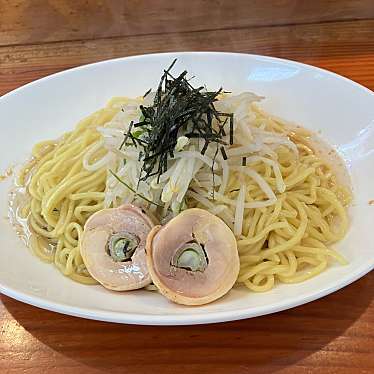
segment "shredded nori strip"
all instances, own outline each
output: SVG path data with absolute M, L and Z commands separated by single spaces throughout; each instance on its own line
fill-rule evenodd
M 229 118 L 230 118 L 230 145 L 233 145 L 234 141 L 233 133 L 234 131 L 233 118 L 233 114 L 231 113 Z
M 220 148 L 223 159 L 226 160 L 228 159 L 227 155 L 225 151 L 225 149 L 222 145 Z
M 152 89 L 151 88 L 143 95 L 143 100 L 150 92 L 151 94 Z
M 218 96 L 224 92 L 221 87 L 218 91 L 207 91 L 202 87 L 194 88 L 186 77 L 188 71 L 184 71 L 178 76 L 174 78 L 170 72 L 176 62 L 176 58 L 169 67 L 164 71 L 155 94 L 153 105 L 146 107 L 141 104 L 140 108 L 142 115 L 140 121 L 131 125 L 120 148 L 130 139 L 135 146 L 142 146 L 142 167 L 139 181 L 146 180 L 153 175 L 159 177 L 168 169 L 168 160 L 174 157 L 174 151 L 178 138 L 183 135 L 189 138 L 197 138 L 205 141 L 200 153 L 205 153 L 210 143 L 216 143 L 218 153 L 218 144 L 226 145 L 227 143 L 222 139 L 226 134 L 224 127 L 229 119 L 230 144 L 233 144 L 233 114 L 218 112 L 214 106 Z M 132 128 L 140 128 L 144 130 L 141 136 L 136 138 L 131 133 Z M 150 93 L 149 89 L 144 95 L 145 97 Z
M 126 134 L 125 135 L 123 140 L 119 148 L 121 150 L 126 143 L 126 142 L 131 134 L 132 126 L 133 128 L 134 123 L 132 120 L 129 126 L 129 128 Z

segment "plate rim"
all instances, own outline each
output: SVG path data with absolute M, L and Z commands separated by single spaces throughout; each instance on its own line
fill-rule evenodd
M 253 54 L 243 52 L 213 51 L 174 51 L 169 52 L 160 52 L 128 56 L 112 58 L 113 59 L 106 59 L 90 63 L 77 66 L 59 71 L 34 80 L 12 90 L 0 96 L 0 102 L 14 94 L 18 94 L 22 90 L 40 82 L 48 80 L 54 77 L 63 75 L 72 72 L 86 69 L 96 65 L 103 65 L 124 60 L 133 60 L 167 55 L 172 56 L 193 54 L 206 55 L 245 56 L 256 59 L 266 61 L 275 61 L 294 65 L 309 69 L 316 70 L 332 76 L 336 78 L 341 79 L 356 87 L 364 90 L 369 94 L 374 96 L 374 91 L 363 85 L 344 76 L 329 70 L 319 67 L 294 60 L 265 55 Z
M 310 302 L 328 295 L 341 289 L 354 282 L 374 269 L 374 258 L 359 267 L 355 271 L 336 281 L 328 287 L 311 292 L 307 296 L 301 295 L 289 301 L 254 308 L 243 308 L 234 310 L 213 312 L 198 314 L 192 314 L 184 313 L 172 315 L 150 314 L 107 311 L 90 308 L 84 308 L 58 302 L 50 301 L 41 297 L 28 294 L 11 287 L 5 286 L 0 283 L 0 293 L 17 300 L 40 308 L 59 313 L 88 319 L 119 323 L 146 325 L 187 325 L 223 322 L 261 316 L 293 308 Z M 172 52 L 152 53 L 107 59 L 63 70 L 32 81 L 0 96 L 0 104 L 6 103 L 7 99 L 20 93 L 24 90 L 47 80 L 77 71 L 91 68 L 93 66 L 104 65 L 129 60 L 153 58 L 168 56 L 173 57 L 192 55 L 201 55 L 240 56 L 260 61 L 284 63 L 290 65 L 297 66 L 308 70 L 319 71 L 326 75 L 345 82 L 363 91 L 374 98 L 374 92 L 369 88 L 346 77 L 325 69 L 293 60 L 269 56 L 254 54 L 231 52 L 209 51 L 187 51 L 179 52 Z
M 199 314 L 184 314 L 172 315 L 150 314 L 107 311 L 92 309 L 77 307 L 57 302 L 52 302 L 37 296 L 31 296 L 26 293 L 17 291 L 0 284 L 0 293 L 21 302 L 46 310 L 66 315 L 93 320 L 123 324 L 146 325 L 190 325 L 220 323 L 239 320 L 267 315 L 291 309 L 311 302 L 329 295 L 339 290 L 360 279 L 374 269 L 374 264 L 369 264 L 369 267 L 363 266 L 352 276 L 346 276 L 343 281 L 337 282 L 326 288 L 312 293 L 307 297 L 302 295 L 290 302 L 280 302 L 270 307 L 266 305 L 256 308 L 254 313 L 251 308 L 243 308 L 232 311 L 214 312 Z

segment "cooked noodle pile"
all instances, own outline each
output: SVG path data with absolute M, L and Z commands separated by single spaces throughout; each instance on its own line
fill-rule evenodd
M 129 202 L 144 206 L 163 222 L 188 207 L 201 207 L 222 218 L 237 236 L 241 267 L 237 282 L 243 284 L 253 291 L 268 291 L 278 282 L 290 283 L 303 281 L 322 272 L 333 259 L 344 265 L 345 259 L 330 246 L 343 238 L 348 228 L 346 208 L 351 198 L 350 191 L 339 183 L 331 167 L 319 157 L 309 140 L 310 134 L 301 128 L 291 126 L 262 112 L 256 104 L 261 98 L 253 94 L 246 93 L 236 96 L 224 96 L 215 104 L 219 110 L 235 114 L 234 144 L 222 152 L 217 144 L 211 143 L 204 154 L 200 152 L 204 145 L 197 140 L 180 137 L 168 168 L 160 177 L 139 182 L 141 150 L 131 145 L 120 148 L 132 120 L 138 120 L 141 115 L 139 108 L 144 99 L 113 98 L 107 107 L 90 116 L 78 124 L 76 129 L 55 142 L 43 142 L 34 147 L 32 160 L 22 171 L 19 177 L 19 185 L 26 187 L 28 199 L 18 208 L 18 214 L 26 220 L 30 231 L 29 243 L 39 257 L 56 265 L 64 275 L 83 283 L 96 283 L 86 270 L 79 251 L 79 241 L 87 218 L 96 211 Z M 138 129 L 134 136 L 142 136 Z
M 257 110 L 257 123 L 262 125 L 265 131 L 288 134 L 293 140 L 299 153 L 296 158 L 292 149 L 281 145 L 275 152 L 276 162 L 268 157 L 251 156 L 247 158 L 247 167 L 237 166 L 230 167 L 229 180 L 224 194 L 216 194 L 216 203 L 201 197 L 203 192 L 196 187 L 196 192 L 188 192 L 189 196 L 198 202 L 198 206 L 208 208 L 219 214 L 220 205 L 227 215 L 234 218 L 234 222 L 231 226 L 237 236 L 241 267 L 237 283 L 243 283 L 252 291 L 267 291 L 274 287 L 275 282 L 292 283 L 301 282 L 318 274 L 326 268 L 331 258 L 343 265 L 347 261 L 336 251 L 328 247 L 343 238 L 348 228 L 346 209 L 352 196 L 347 188 L 338 184 L 330 166 L 320 159 L 308 145 L 309 132 L 299 128 L 290 129 L 281 122 Z M 239 156 L 247 153 L 238 147 L 232 150 L 231 155 Z M 259 207 L 258 200 L 263 201 L 268 198 L 268 206 Z M 264 180 L 267 184 L 263 188 L 259 187 Z
M 37 144 L 34 148 L 32 154 L 33 158 L 21 171 L 17 183 L 20 187 L 27 186 L 28 198 L 24 200 L 16 213 L 21 218 L 27 218 L 28 228 L 27 241 L 37 256 L 45 261 L 54 263 L 63 274 L 79 282 L 91 284 L 98 283 L 88 274 L 79 252 L 79 242 L 85 222 L 90 215 L 104 207 L 104 194 L 107 170 L 103 168 L 93 172 L 86 170 L 83 165 L 83 158 L 89 149 L 100 141 L 100 134 L 96 131 L 96 127 L 111 119 L 115 113 L 109 109 L 102 109 L 79 123 L 73 132 L 64 134 L 62 138 L 57 141 L 48 141 Z M 99 149 L 94 157 L 100 157 L 107 153 L 105 149 Z

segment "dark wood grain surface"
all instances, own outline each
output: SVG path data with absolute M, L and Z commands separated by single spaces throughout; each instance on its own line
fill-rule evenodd
M 135 1 L 0 0 L 0 95 L 43 76 L 68 68 L 109 58 L 154 52 L 192 50 L 213 50 L 263 54 L 292 59 L 329 69 L 374 89 L 374 0 L 326 0 L 226 1 L 222 0 L 202 1 Z M 0 296 L 0 373 L 210 373 L 324 373 L 329 374 L 374 373 L 374 274 L 371 273 L 348 287 L 322 299 L 294 309 L 269 316 L 229 323 L 185 327 L 150 327 L 110 324 L 69 317 L 43 310 Z

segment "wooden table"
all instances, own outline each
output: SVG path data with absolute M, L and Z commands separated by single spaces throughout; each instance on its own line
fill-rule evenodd
M 201 1 L 140 1 L 0 0 L 0 95 L 42 76 L 78 65 L 115 57 L 163 51 L 208 50 L 245 52 L 288 58 L 329 69 L 374 89 L 374 0 L 328 0 L 228 1 L 223 0 Z M 23 304 L 4 296 L 0 300 L 0 373 L 7 373 L 183 373 L 274 373 L 374 373 L 374 274 L 372 273 L 342 290 L 315 302 L 274 315 L 230 323 L 185 327 L 148 327 L 110 324 L 74 318 L 46 311 Z

